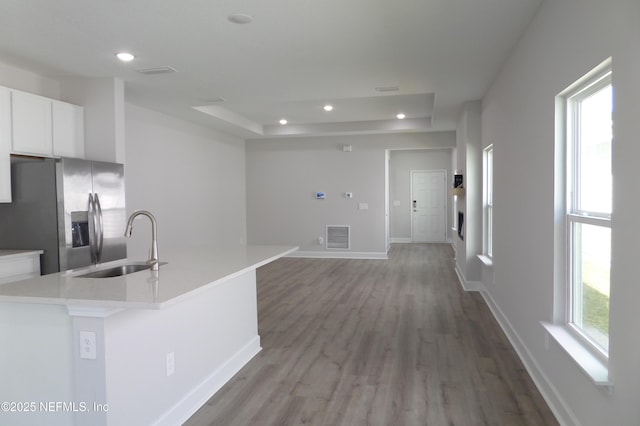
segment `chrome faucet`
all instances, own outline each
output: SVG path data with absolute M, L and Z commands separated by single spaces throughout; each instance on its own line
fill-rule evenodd
M 132 227 L 133 221 L 138 215 L 142 215 L 146 216 L 150 219 L 152 226 L 152 243 L 150 257 L 147 263 L 152 265 L 151 270 L 157 271 L 159 268 L 158 247 L 157 242 L 157 222 L 154 216 L 149 211 L 143 210 L 136 210 L 129 217 L 124 235 L 126 237 L 130 237 L 132 233 Z

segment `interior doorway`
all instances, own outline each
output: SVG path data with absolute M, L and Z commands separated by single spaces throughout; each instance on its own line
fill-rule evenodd
M 411 170 L 411 238 L 412 242 L 445 242 L 447 238 L 447 234 L 446 223 L 447 219 L 446 198 L 446 170 Z

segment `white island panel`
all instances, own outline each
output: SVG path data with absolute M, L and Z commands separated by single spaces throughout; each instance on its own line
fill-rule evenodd
M 105 399 L 97 402 L 108 405 L 108 412 L 77 413 L 77 424 L 88 425 L 158 424 L 174 425 L 183 423 L 244 365 L 261 350 L 258 336 L 255 271 L 250 271 L 202 293 L 190 300 L 158 311 L 148 310 L 127 310 L 104 318 L 104 327 L 101 331 L 102 319 L 79 317 L 74 318 L 74 334 L 78 335 L 80 330 L 95 330 L 98 336 L 103 335 L 104 352 L 98 350 L 99 360 L 75 359 L 81 374 L 76 375 L 76 400 L 94 403 L 94 395 L 105 395 Z M 173 353 L 175 370 L 172 375 L 167 376 L 167 357 Z
M 73 369 L 74 363 L 72 349 L 72 320 L 64 306 L 5 303 L 0 303 L 0 402 L 12 404 L 9 410 L 0 412 L 0 425 L 73 425 L 73 411 L 49 406 L 49 402 L 60 402 L 73 403 L 74 399 Z

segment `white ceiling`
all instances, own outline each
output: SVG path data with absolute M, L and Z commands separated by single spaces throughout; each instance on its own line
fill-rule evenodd
M 21 66 L 47 76 L 117 77 L 124 80 L 128 101 L 249 138 L 291 135 L 309 135 L 453 130 L 462 103 L 482 97 L 542 0 L 125 0 L 1 0 L 0 5 L 0 61 Z M 177 73 L 145 76 L 135 70 L 170 65 Z M 235 13 L 251 15 L 254 22 L 243 25 L 230 23 L 226 17 Z M 120 63 L 113 55 L 119 51 L 129 51 L 137 57 L 132 63 Z M 375 88 L 397 86 L 399 91 L 379 92 Z M 335 107 L 330 113 L 321 108 L 328 102 Z M 407 115 L 405 121 L 394 118 L 399 111 Z M 277 123 L 283 117 L 289 121 L 284 127 Z

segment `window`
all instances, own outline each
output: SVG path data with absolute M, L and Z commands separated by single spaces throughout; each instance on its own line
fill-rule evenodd
M 566 136 L 566 209 L 565 213 L 566 235 L 566 270 L 568 286 L 567 291 L 567 324 L 578 336 L 602 355 L 607 356 L 609 344 L 609 304 L 612 202 L 612 172 L 611 163 L 612 141 L 612 88 L 610 65 L 580 82 L 563 95 L 563 99 L 566 116 L 565 128 Z
M 483 207 L 483 254 L 491 258 L 493 253 L 493 145 L 489 145 L 483 152 Z

